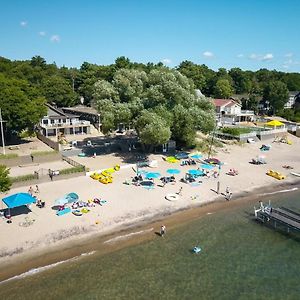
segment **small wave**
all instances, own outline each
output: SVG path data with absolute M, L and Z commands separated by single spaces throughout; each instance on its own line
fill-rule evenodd
M 296 187 L 294 188 L 282 190 L 277 191 L 273 192 L 265 193 L 259 195 L 261 196 L 270 195 L 275 194 L 289 192 L 298 190 L 298 188 Z
M 28 271 L 18 275 L 12 277 L 2 281 L 0 283 L 1 284 L 14 280 L 18 279 L 22 279 L 26 277 L 31 276 L 33 275 L 44 271 L 55 267 L 62 264 L 69 262 L 74 261 L 78 259 L 83 256 L 88 256 L 93 254 L 97 251 L 90 251 L 92 252 L 83 253 L 79 255 L 66 260 L 61 261 L 48 265 L 36 268 L 31 269 Z
M 103 242 L 104 244 L 108 243 L 112 243 L 117 241 L 127 239 L 131 237 L 132 236 L 141 234 L 152 231 L 154 229 L 152 228 L 149 229 L 136 232 L 133 232 L 128 234 L 115 237 Z

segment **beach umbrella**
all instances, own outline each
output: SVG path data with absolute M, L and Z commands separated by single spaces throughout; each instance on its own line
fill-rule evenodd
M 204 173 L 200 170 L 195 169 L 191 169 L 187 171 L 189 172 L 188 173 L 191 175 L 199 176 L 203 174 Z
M 284 126 L 285 124 L 277 120 L 272 120 L 266 123 L 265 124 L 265 125 L 275 127 L 275 128 L 280 126 Z
M 220 164 L 221 163 L 219 159 L 215 158 L 210 158 L 203 160 L 208 164 Z
M 201 159 L 203 156 L 200 154 L 194 154 L 189 157 L 196 159 Z
M 4 198 L 2 200 L 7 206 L 9 209 L 12 208 L 21 206 L 33 203 L 37 200 L 28 193 L 17 193 Z
M 138 169 L 136 173 L 138 175 L 143 175 L 147 173 L 147 171 L 140 169 Z
M 174 175 L 175 174 L 179 174 L 180 172 L 180 170 L 176 169 L 169 169 L 166 171 L 169 175 L 170 174 Z
M 149 179 L 153 179 L 158 178 L 162 175 L 160 173 L 156 172 L 150 172 L 146 174 L 146 178 Z
M 189 156 L 189 154 L 185 152 L 179 152 L 181 153 L 177 153 L 175 156 L 175 158 L 180 160 L 181 159 L 187 159 Z
M 68 203 L 68 199 L 65 197 L 57 199 L 56 199 L 54 203 L 55 206 L 62 206 Z
M 200 166 L 203 170 L 204 169 L 210 170 L 214 168 L 214 166 L 209 164 L 203 164 Z
M 79 198 L 79 196 L 75 193 L 74 192 L 67 194 L 65 197 L 67 198 L 67 202 L 70 203 L 77 201 Z
M 18 193 L 9 196 L 2 199 L 3 203 L 5 203 L 8 208 L 8 215 L 10 215 L 10 209 L 17 207 L 34 203 L 37 200 L 28 193 Z

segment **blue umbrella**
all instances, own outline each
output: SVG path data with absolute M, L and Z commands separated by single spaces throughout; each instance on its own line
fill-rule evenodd
M 192 169 L 187 172 L 191 175 L 199 176 L 203 174 L 204 173 L 200 170 L 194 169 Z
M 57 199 L 56 199 L 54 203 L 55 206 L 62 206 L 68 203 L 68 199 L 65 197 Z
M 143 175 L 147 173 L 147 171 L 143 170 L 139 170 L 141 169 L 137 170 L 137 175 Z
M 28 193 L 18 193 L 4 198 L 1 200 L 6 204 L 9 209 L 12 208 L 21 206 L 33 203 L 37 200 Z
M 201 168 L 210 170 L 214 168 L 214 166 L 212 165 L 207 164 L 203 164 L 202 163 Z
M 176 169 L 168 169 L 166 172 L 170 174 L 179 174 L 180 172 L 180 170 Z
M 200 154 L 193 154 L 195 155 L 191 155 L 191 158 L 197 159 L 201 159 L 203 156 Z
M 79 198 L 79 196 L 75 193 L 73 192 L 68 194 L 64 197 L 67 198 L 67 202 L 70 203 L 77 201 Z
M 185 152 L 182 152 L 175 154 L 175 158 L 180 159 L 188 159 L 189 155 L 189 154 Z
M 156 172 L 150 172 L 146 174 L 146 178 L 149 179 L 159 178 L 161 175 L 160 173 Z

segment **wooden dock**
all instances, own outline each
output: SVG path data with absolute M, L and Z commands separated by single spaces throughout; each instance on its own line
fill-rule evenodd
M 288 232 L 292 231 L 296 231 L 299 232 L 300 230 L 300 215 L 299 213 L 287 208 L 283 207 L 277 208 L 273 208 L 269 206 L 263 207 L 265 206 L 261 206 L 261 208 L 256 210 L 255 208 L 255 213 L 256 219 L 263 223 L 270 225 L 275 228 L 282 228 L 286 230 Z

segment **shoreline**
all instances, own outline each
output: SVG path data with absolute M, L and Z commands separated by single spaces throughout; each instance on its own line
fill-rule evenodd
M 0 277 L 0 283 L 8 279 L 26 272 L 33 269 L 40 268 L 77 257 L 84 253 L 90 253 L 94 251 L 101 255 L 103 255 L 156 238 L 155 230 L 159 229 L 162 221 L 167 225 L 168 231 L 172 230 L 178 227 L 210 214 L 228 210 L 250 203 L 257 203 L 258 199 L 262 199 L 269 198 L 283 191 L 292 192 L 293 188 L 300 189 L 300 180 L 294 179 L 294 180 L 280 183 L 279 185 L 271 184 L 264 187 L 256 187 L 236 194 L 231 201 L 226 201 L 222 195 L 215 196 L 212 200 L 171 210 L 166 210 L 161 213 L 149 214 L 137 222 L 135 220 L 117 225 L 103 232 L 98 232 L 92 231 L 77 237 L 72 236 L 47 246 L 37 247 L 16 255 L 1 258 Z

